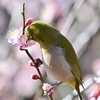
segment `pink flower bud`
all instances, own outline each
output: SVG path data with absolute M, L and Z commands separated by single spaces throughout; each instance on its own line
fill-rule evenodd
M 21 47 L 19 49 L 22 51 L 26 49 L 23 49 L 23 46 L 19 46 Z
M 44 94 L 50 95 L 54 94 L 56 90 L 55 87 L 54 87 L 51 85 L 47 83 L 44 83 L 42 89 L 44 90 Z
M 34 81 L 35 80 L 39 79 L 39 76 L 36 74 L 32 74 L 31 77 Z
M 33 19 L 32 18 L 28 18 L 25 23 L 25 26 L 29 26 L 33 21 Z
M 27 62 L 29 63 L 29 66 L 34 66 L 34 64 L 31 60 Z

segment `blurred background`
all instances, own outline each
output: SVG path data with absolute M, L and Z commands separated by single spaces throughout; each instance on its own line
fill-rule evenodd
M 31 74 L 36 73 L 37 73 L 36 69 L 32 67 L 29 67 L 28 62 L 30 60 L 24 51 L 20 51 L 18 46 L 15 45 L 13 46 L 7 42 L 8 38 L 9 31 L 10 31 L 14 28 L 19 28 L 22 24 L 22 14 L 21 16 L 22 8 L 22 4 L 25 3 L 25 14 L 26 19 L 31 17 L 34 20 L 41 20 L 55 27 L 59 30 L 60 30 L 63 35 L 67 37 L 74 47 L 78 57 L 82 72 L 83 76 L 83 80 L 85 85 L 85 90 L 81 89 L 83 100 L 88 100 L 92 91 L 95 94 L 91 96 L 96 98 L 100 96 L 100 92 L 98 94 L 99 89 L 98 87 L 100 84 L 100 78 L 96 78 L 96 80 L 95 81 L 94 77 L 100 77 L 100 0 L 0 0 L 0 100 L 48 100 L 47 96 L 43 96 L 42 84 L 39 80 L 35 80 L 35 81 L 31 79 Z M 77 95 L 73 89 L 70 86 L 66 85 L 59 85 L 56 92 L 53 96 L 54 100 L 78 100 Z M 34 45 L 29 50 L 31 54 L 35 59 L 37 58 L 41 58 L 41 54 L 40 49 L 38 44 Z M 43 66 L 41 66 L 40 69 L 43 75 L 46 82 L 53 84 L 55 83 L 55 81 L 49 78 L 46 74 Z M 90 99 L 93 100 L 98 100 L 96 99 Z

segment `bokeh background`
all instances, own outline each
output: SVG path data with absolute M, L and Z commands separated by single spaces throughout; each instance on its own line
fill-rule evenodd
M 21 16 L 22 8 L 22 3 L 25 3 L 25 15 L 26 19 L 31 17 L 34 21 L 37 20 L 41 20 L 55 27 L 59 30 L 60 30 L 63 35 L 67 37 L 74 47 L 77 54 L 82 71 L 84 84 L 86 89 L 85 90 L 81 89 L 82 93 L 83 100 L 88 100 L 89 96 L 92 90 L 95 94 L 95 91 L 98 91 L 97 87 L 97 83 L 95 83 L 94 78 L 95 76 L 100 77 L 100 0 L 0 0 L 0 100 L 48 100 L 47 96 L 43 96 L 42 84 L 39 80 L 35 80 L 35 81 L 31 79 L 31 74 L 36 73 L 37 73 L 36 69 L 28 65 L 28 61 L 30 60 L 24 51 L 20 51 L 18 46 L 16 45 L 13 46 L 7 42 L 8 38 L 9 31 L 10 31 L 14 28 L 19 28 L 22 24 L 22 14 Z M 66 85 L 59 85 L 56 92 L 53 96 L 54 100 L 78 100 L 77 95 L 70 86 Z M 30 48 L 29 49 L 29 50 L 31 54 L 35 59 L 37 58 L 41 58 L 41 54 L 40 49 L 38 44 L 37 44 Z M 46 75 L 43 65 L 40 68 L 46 82 L 53 84 L 56 82 Z M 96 100 L 98 99 L 94 99 L 92 100 Z M 100 96 L 100 94 L 97 95 Z

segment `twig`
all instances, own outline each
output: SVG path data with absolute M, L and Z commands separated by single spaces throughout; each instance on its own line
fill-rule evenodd
M 23 3 L 23 9 L 21 15 L 22 13 L 23 19 L 23 24 L 22 22 L 23 28 L 23 36 L 25 32 L 25 3 Z
M 35 69 L 36 68 L 38 73 L 40 77 L 41 82 L 44 83 L 45 82 L 39 69 L 40 64 L 38 64 L 36 60 L 32 57 L 28 50 L 26 49 L 22 49 L 24 50 L 25 50 L 25 51 L 28 56 L 32 61 L 34 64 Z M 22 14 L 23 20 L 23 34 L 24 36 L 26 26 L 25 25 L 25 3 L 23 3 L 23 10 L 21 14 Z M 48 96 L 49 99 L 52 100 L 53 100 L 52 95 Z
M 44 83 L 44 81 L 40 71 L 38 67 L 39 67 L 35 60 L 31 55 L 27 49 L 22 49 L 25 50 L 26 53 L 32 61 L 34 63 L 35 67 L 37 70 L 39 74 L 41 82 Z M 25 3 L 23 3 L 23 10 L 21 14 L 22 14 L 23 20 L 23 34 L 24 36 L 26 26 L 25 25 Z
M 34 64 L 34 65 L 37 70 L 40 77 L 41 82 L 44 83 L 44 80 L 39 69 L 39 67 L 35 60 L 34 59 L 30 54 L 26 48 L 25 50 L 26 54 L 27 54 Z

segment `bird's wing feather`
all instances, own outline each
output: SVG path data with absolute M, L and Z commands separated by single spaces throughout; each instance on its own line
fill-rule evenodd
M 56 44 L 56 45 L 61 47 L 61 49 L 62 47 L 64 51 L 64 55 L 66 60 L 69 64 L 71 68 L 71 70 L 73 74 L 76 78 L 77 80 L 81 82 L 82 79 L 81 76 L 82 78 L 81 73 L 78 61 L 76 54 L 74 50 L 74 49 L 69 41 L 62 35 L 61 35 L 56 39 L 58 40 Z

